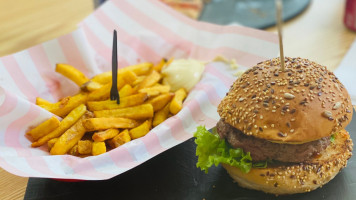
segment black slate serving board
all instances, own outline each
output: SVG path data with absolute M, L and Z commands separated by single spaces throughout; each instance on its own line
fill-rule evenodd
M 278 197 L 261 192 L 242 188 L 232 181 L 228 174 L 221 166 L 212 168 L 207 175 L 195 166 L 197 159 L 195 155 L 195 144 L 193 139 L 191 139 L 155 157 L 141 165 L 111 179 L 102 181 L 64 182 L 50 179 L 38 178 L 30 178 L 28 182 L 25 199 L 43 199 L 47 200 L 54 199 L 140 199 L 171 199 L 176 200 L 187 199 L 226 200 L 230 199 L 249 200 L 271 199 L 288 200 L 352 200 L 356 199 L 356 155 L 349 160 L 347 168 L 343 169 L 333 180 L 321 188 L 308 193 L 285 196 Z M 346 129 L 351 133 L 351 138 L 356 142 L 356 114 L 354 114 L 352 121 Z

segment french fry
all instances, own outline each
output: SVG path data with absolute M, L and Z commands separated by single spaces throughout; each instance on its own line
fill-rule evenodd
M 74 147 L 72 147 L 68 153 L 69 154 L 75 156 L 79 156 L 78 147 L 77 143 Z
M 122 78 L 124 82 L 124 84 L 123 85 L 119 85 L 119 82 L 118 85 L 118 89 L 120 89 L 124 86 L 125 82 L 127 84 L 131 84 L 136 80 L 138 76 L 132 71 L 130 70 L 126 70 L 128 71 L 125 71 L 121 74 L 119 74 L 118 79 Z
M 82 91 L 87 92 L 92 92 L 101 88 L 103 85 L 94 81 L 89 81 L 85 83 L 80 87 Z
M 170 104 L 170 112 L 175 115 L 176 114 L 182 109 L 183 100 L 184 100 L 187 95 L 187 93 L 184 88 L 180 88 L 180 89 L 176 91 L 174 96 Z
M 131 129 L 129 132 L 131 139 L 136 139 L 142 137 L 148 133 L 151 127 L 151 120 L 146 120 L 145 122 L 135 128 Z
M 88 100 L 92 101 L 103 100 L 108 99 L 110 95 L 110 91 L 112 84 L 110 80 L 109 82 L 104 85 L 100 88 L 96 90 L 95 90 L 88 95 Z M 117 89 L 119 90 L 126 84 L 130 84 L 136 80 L 137 78 L 137 76 L 131 71 L 124 71 L 126 72 L 122 73 L 122 76 L 119 76 L 117 82 Z
M 53 113 L 60 108 L 61 102 L 52 103 L 46 100 L 39 97 L 37 97 L 36 100 L 36 105 L 37 105 L 50 112 Z M 67 102 L 68 101 L 70 97 L 66 97 L 60 100 L 63 102 Z
M 60 100 L 60 105 L 58 109 L 54 110 L 55 111 L 51 112 L 61 117 L 64 117 L 69 113 L 75 108 L 82 104 L 85 104 L 87 100 L 87 94 L 85 93 L 80 93 L 68 98 L 64 98 L 67 100 L 61 101 Z
M 151 69 L 151 67 L 154 65 L 151 63 L 140 63 L 140 64 L 129 66 L 124 68 L 118 69 L 118 77 L 119 77 L 123 76 L 123 73 L 127 71 L 131 71 L 137 75 L 138 76 L 147 74 Z M 109 71 L 96 75 L 90 80 L 98 83 L 103 84 L 109 83 L 112 79 L 112 73 L 113 72 Z
M 160 72 L 162 68 L 163 68 L 167 61 L 164 57 L 162 60 L 161 58 L 161 60 L 157 65 L 153 66 L 153 69 L 157 71 L 158 72 Z
M 149 97 L 156 96 L 163 93 L 168 93 L 170 90 L 170 86 L 168 85 L 159 85 L 161 84 L 153 86 L 152 87 L 144 88 L 141 89 L 137 92 L 142 93 L 147 93 Z
M 150 104 L 143 104 L 138 106 L 123 108 L 107 110 L 95 111 L 94 112 L 95 117 L 101 118 L 102 117 L 119 117 L 133 119 L 140 120 L 138 119 L 143 119 L 152 118 L 154 113 L 153 106 Z
M 119 73 L 126 71 L 124 70 L 129 70 L 133 72 L 138 76 L 147 74 L 151 69 L 153 65 L 154 64 L 150 63 L 146 62 L 147 63 L 142 63 L 134 65 L 119 69 L 118 72 Z
M 101 142 L 114 137 L 119 134 L 119 130 L 117 129 L 107 129 L 107 130 L 94 133 L 92 137 L 92 139 L 96 142 Z
M 102 84 L 106 84 L 112 81 L 112 72 L 110 71 L 106 72 L 105 72 L 97 75 L 93 77 L 90 81 L 96 82 Z
M 122 81 L 126 81 L 129 83 L 137 79 L 137 75 L 134 71 L 124 68 L 118 70 L 118 82 L 119 84 L 119 79 L 122 79 Z M 105 72 L 97 75 L 92 78 L 91 81 L 96 82 L 102 84 L 106 84 L 111 82 L 112 80 L 112 73 L 110 70 L 109 72 Z
M 91 154 L 92 152 L 92 144 L 93 142 L 89 140 L 79 140 L 78 143 L 78 153 L 83 155 L 87 154 Z
M 87 94 L 85 93 L 79 93 L 71 97 L 70 96 L 68 97 L 62 98 L 59 102 L 53 103 L 39 105 L 43 108 L 54 114 L 63 118 L 64 117 L 75 108 L 81 104 L 83 104 L 86 102 L 87 98 Z
M 48 134 L 42 137 L 37 141 L 32 143 L 31 147 L 37 147 L 41 146 L 50 140 L 50 139 L 55 138 L 60 136 L 68 129 L 79 120 L 86 111 L 86 107 L 83 103 L 76 108 L 71 111 L 60 123 L 59 127 L 54 130 Z
M 110 95 L 110 91 L 112 84 L 110 81 L 109 83 L 107 83 L 100 88 L 99 89 L 92 91 L 94 92 L 89 93 L 88 97 L 88 101 L 103 100 L 108 99 Z
M 158 63 L 155 67 L 154 65 L 153 69 L 159 72 L 161 72 L 162 68 L 164 68 L 166 66 L 170 65 L 170 63 L 175 59 L 173 58 L 172 58 L 167 61 L 166 59 L 162 59 L 160 63 Z
M 124 118 L 91 118 L 89 119 L 84 120 L 83 124 L 87 131 L 93 131 L 104 130 L 114 128 L 133 128 L 140 124 L 135 120 Z
M 36 141 L 40 138 L 56 129 L 57 128 L 59 127 L 60 121 L 54 116 L 49 119 L 45 121 L 36 127 L 26 133 L 28 135 L 32 137 L 34 141 Z
M 54 145 L 55 143 L 58 139 L 59 138 L 54 138 L 52 139 L 47 142 L 48 150 L 50 151 Z
M 57 72 L 68 78 L 74 82 L 79 86 L 83 85 L 86 82 L 90 80 L 83 74 L 83 73 L 72 66 L 67 64 L 57 64 L 56 67 L 56 72 Z
M 152 124 L 154 127 L 158 125 L 167 119 L 170 111 L 170 103 L 168 103 L 164 108 L 158 111 L 154 114 L 154 116 Z
M 109 140 L 107 140 L 107 141 L 111 148 L 116 148 L 121 145 L 130 141 L 131 141 L 131 136 L 130 138 L 129 131 L 126 129 L 120 133 L 113 138 Z
M 41 107 L 44 106 L 48 106 L 52 104 L 52 103 L 40 97 L 37 97 L 36 100 L 36 105 L 41 106 Z
M 134 95 L 134 89 L 130 86 L 132 85 L 127 84 L 125 85 L 119 90 L 119 94 L 120 98 L 132 95 L 133 93 Z
M 173 97 L 175 95 L 172 93 L 165 93 L 167 94 L 162 94 L 148 101 L 148 103 L 150 103 L 152 105 L 155 112 L 162 109 Z
M 86 131 L 86 130 L 83 125 L 83 121 L 90 117 L 92 117 L 92 113 L 89 112 L 89 111 L 85 111 L 87 112 L 72 126 L 63 133 L 58 139 L 55 143 L 50 152 L 51 155 L 62 155 L 67 153 L 71 148 L 75 146 L 78 142 L 84 135 Z
M 115 148 L 132 140 L 142 137 L 148 133 L 153 126 L 156 126 L 171 116 L 173 112 L 178 112 L 182 107 L 183 101 L 187 94 L 183 89 L 179 90 L 174 93 L 170 92 L 171 86 L 168 84 L 163 85 L 161 80 L 162 76 L 160 72 L 164 67 L 169 65 L 173 59 L 167 60 L 163 59 L 154 66 L 152 63 L 142 63 L 118 69 L 118 76 L 117 87 L 119 91 L 120 99 L 120 104 L 109 99 L 112 85 L 112 71 L 99 74 L 89 79 L 81 72 L 72 66 L 64 64 L 57 64 L 56 71 L 67 77 L 78 85 L 81 89 L 78 94 L 60 99 L 58 102 L 52 103 L 39 97 L 35 100 L 37 105 L 63 118 L 61 122 L 54 116 L 26 133 L 28 135 L 33 138 L 32 147 L 38 147 L 47 143 L 50 154 L 57 155 L 67 154 L 78 156 L 98 155 L 107 152 L 106 145 Z M 88 107 L 88 112 L 85 103 Z
M 157 71 L 153 70 L 152 71 L 148 76 L 145 77 L 145 78 L 142 82 L 137 85 L 137 89 L 139 90 L 143 88 L 149 87 L 155 84 L 160 80 L 162 76 Z
M 93 142 L 92 150 L 92 154 L 93 156 L 102 154 L 106 152 L 106 147 L 105 142 Z
M 105 110 L 122 108 L 134 106 L 144 103 L 148 98 L 148 95 L 145 93 L 140 93 L 138 94 L 132 95 L 125 97 L 120 98 L 120 104 L 117 104 L 116 100 L 114 101 L 109 100 L 101 101 L 91 101 L 87 102 L 88 108 L 90 111 Z
M 145 75 L 141 75 L 143 76 L 138 76 L 136 80 L 131 84 L 134 86 L 136 86 L 142 82 L 147 76 Z

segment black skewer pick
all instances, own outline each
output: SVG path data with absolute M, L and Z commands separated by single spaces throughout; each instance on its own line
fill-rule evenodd
M 117 87 L 117 70 L 118 66 L 117 61 L 118 63 L 117 54 L 117 34 L 116 30 L 114 30 L 113 41 L 112 58 L 112 85 L 110 93 L 110 99 L 113 100 L 117 100 L 117 104 L 120 104 L 120 98 L 119 93 Z

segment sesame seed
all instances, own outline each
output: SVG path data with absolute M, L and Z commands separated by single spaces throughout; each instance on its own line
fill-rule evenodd
M 284 93 L 284 98 L 288 99 L 291 100 L 289 99 L 293 99 L 296 97 L 292 94 L 288 93 Z
M 286 137 L 288 135 L 286 133 L 278 132 L 278 136 L 281 137 Z
M 332 117 L 332 113 L 331 112 L 326 110 L 326 111 L 323 112 L 322 115 L 327 118 L 328 118 Z

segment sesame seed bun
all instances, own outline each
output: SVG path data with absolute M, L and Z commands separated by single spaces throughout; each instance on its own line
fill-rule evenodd
M 239 79 L 235 81 L 227 95 L 221 102 L 218 108 L 218 112 L 221 118 L 227 123 L 240 130 L 245 134 L 275 142 L 296 144 L 309 142 L 325 137 L 329 137 L 334 133 L 345 128 L 352 118 L 352 106 L 350 96 L 342 84 L 333 73 L 327 70 L 327 68 L 309 60 L 300 58 L 286 58 L 285 59 L 285 71 L 281 72 L 280 59 L 276 58 L 259 63 L 255 66 L 244 73 Z
M 353 144 L 347 131 L 342 129 L 340 132 L 336 134 L 334 143 L 328 146 L 320 155 L 320 157 L 306 163 L 293 164 L 264 168 L 252 168 L 249 173 L 244 173 L 239 169 L 226 164 L 222 164 L 223 166 L 234 180 L 242 187 L 250 189 L 260 190 L 269 193 L 279 195 L 301 193 L 308 192 L 316 189 L 327 183 L 337 175 L 337 173 L 347 165 L 347 160 L 351 157 L 352 153 Z

